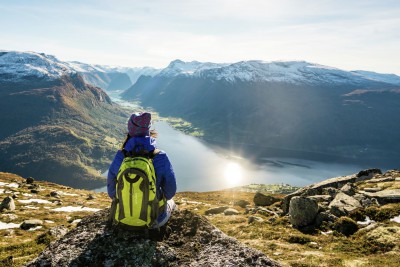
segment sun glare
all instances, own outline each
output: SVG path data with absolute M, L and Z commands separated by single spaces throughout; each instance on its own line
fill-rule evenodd
M 231 162 L 226 165 L 226 166 L 224 174 L 225 179 L 230 186 L 234 186 L 239 184 L 242 179 L 242 167 L 237 163 Z

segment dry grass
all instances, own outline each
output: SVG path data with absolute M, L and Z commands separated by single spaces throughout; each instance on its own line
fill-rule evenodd
M 248 223 L 248 219 L 251 214 L 245 214 L 245 209 L 233 204 L 238 200 L 245 200 L 253 204 L 254 193 L 222 191 L 214 191 L 212 192 L 182 192 L 177 194 L 175 199 L 181 209 L 188 209 L 203 216 L 207 209 L 219 206 L 233 207 L 239 211 L 240 215 L 226 216 L 221 214 L 206 216 L 210 222 L 227 234 L 250 246 L 263 252 L 271 258 L 286 266 L 398 266 L 399 248 L 387 247 L 367 239 L 362 233 L 347 237 L 336 233 L 328 235 L 321 234 L 307 235 L 291 227 L 287 217 L 266 216 L 259 214 L 254 215 L 263 218 L 263 222 Z M 21 188 L 6 188 L 10 193 L 0 195 L 1 199 L 18 191 L 18 199 L 36 198 L 50 200 L 52 204 L 27 204 L 40 209 L 34 210 L 22 207 L 27 205 L 16 202 L 17 208 L 16 212 L 2 212 L 18 215 L 17 219 L 11 220 L 1 215 L 0 221 L 18 223 L 24 220 L 34 218 L 53 221 L 55 223 L 44 223 L 43 228 L 35 231 L 26 231 L 18 228 L 11 230 L 0 230 L 0 261 L 0 265 L 11 266 L 7 261 L 7 257 L 13 255 L 13 266 L 21 266 L 35 257 L 51 241 L 51 237 L 44 235 L 49 229 L 57 225 L 63 225 L 70 229 L 76 226 L 70 222 L 88 215 L 92 212 L 75 212 L 71 213 L 57 212 L 50 210 L 61 206 L 55 204 L 58 199 L 49 196 L 51 191 L 64 192 L 61 196 L 62 206 L 83 206 L 102 209 L 109 207 L 110 201 L 106 193 L 94 193 L 90 191 L 74 189 L 49 182 L 34 182 L 40 185 L 41 190 L 38 194 L 31 197 L 23 197 L 22 192 L 31 194 L 24 179 L 16 175 L 5 173 L 0 173 L 0 181 L 8 183 L 15 182 L 21 184 Z M 382 225 L 399 225 L 394 222 L 389 222 L 388 218 L 400 212 L 400 204 L 390 204 L 380 208 L 367 210 L 371 216 L 380 220 Z M 97 198 L 93 200 L 87 200 L 89 193 Z
M 13 174 L 5 173 L 0 173 L 0 182 L 9 183 L 15 182 L 21 185 L 19 188 L 15 188 L 1 187 L 7 191 L 0 195 L 1 200 L 10 195 L 15 194 L 19 197 L 15 200 L 16 210 L 12 212 L 6 210 L 1 213 L 0 217 L 0 221 L 5 222 L 21 223 L 25 220 L 32 219 L 39 219 L 44 221 L 43 228 L 33 231 L 28 231 L 17 228 L 6 230 L 0 230 L 0 266 L 10 266 L 6 259 L 10 256 L 13 256 L 13 266 L 22 266 L 26 263 L 34 258 L 44 249 L 48 242 L 44 242 L 37 238 L 44 234 L 51 228 L 55 226 L 63 225 L 69 229 L 75 228 L 76 224 L 70 223 L 76 219 L 82 218 L 93 213 L 88 211 L 80 212 L 62 212 L 52 211 L 52 209 L 64 206 L 80 206 L 103 209 L 110 205 L 110 201 L 108 197 L 105 193 L 96 193 L 89 191 L 75 189 L 48 182 L 44 182 L 34 181 L 40 186 L 40 190 L 38 194 L 32 194 L 28 188 L 29 185 L 25 183 L 25 179 Z M 40 199 L 49 200 L 51 204 L 44 204 L 34 203 L 24 204 L 17 200 Z M 60 199 L 49 196 L 52 191 L 60 192 Z M 18 219 L 11 220 L 3 214 L 12 214 L 18 216 Z M 87 200 L 89 194 L 91 194 L 97 199 L 91 200 Z M 62 201 L 62 205 L 57 204 L 58 199 Z M 33 196 L 24 196 L 21 194 L 29 194 Z M 28 207 L 34 207 L 39 209 L 32 209 Z
M 239 211 L 241 215 L 227 216 L 220 214 L 207 216 L 211 223 L 221 229 L 224 233 L 237 239 L 246 244 L 263 252 L 271 258 L 286 266 L 330 266 L 398 266 L 398 260 L 400 253 L 397 247 L 395 250 L 380 248 L 362 235 L 355 235 L 351 237 L 346 237 L 337 233 L 326 235 L 319 233 L 312 235 L 306 235 L 291 227 L 286 217 L 274 218 L 274 216 L 254 215 L 264 219 L 264 222 L 248 223 L 249 214 L 244 214 L 245 209 L 233 205 L 234 201 L 241 199 L 251 202 L 255 193 L 236 192 L 234 195 L 230 192 L 216 191 L 200 193 L 190 192 L 178 193 L 176 198 L 180 204 L 179 209 L 188 209 L 202 215 L 207 209 L 218 206 L 231 206 Z M 391 204 L 381 208 L 385 213 L 398 211 L 400 204 Z M 390 225 L 396 224 L 385 219 L 382 224 Z

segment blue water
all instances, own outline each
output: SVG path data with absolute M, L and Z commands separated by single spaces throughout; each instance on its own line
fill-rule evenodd
M 159 149 L 166 151 L 173 166 L 177 181 L 178 191 L 209 191 L 229 188 L 253 183 L 264 184 L 275 184 L 279 183 L 289 184 L 295 186 L 303 186 L 332 177 L 347 175 L 360 171 L 362 167 L 356 165 L 338 164 L 333 164 L 306 160 L 286 158 L 266 158 L 260 159 L 261 163 L 256 163 L 248 160 L 240 155 L 236 155 L 227 150 L 223 150 L 192 136 L 187 135 L 174 129 L 164 121 L 159 121 L 152 124 L 159 134 L 157 141 L 157 145 Z M 125 107 L 132 108 L 132 113 L 137 106 L 133 103 L 130 103 L 120 99 L 118 94 L 121 92 L 113 92 L 109 94 L 113 101 Z M 94 191 L 106 192 L 106 187 L 103 187 Z
M 264 163 L 254 163 L 238 155 L 231 154 L 231 152 L 218 149 L 199 139 L 185 134 L 176 130 L 163 121 L 159 121 L 152 124 L 159 134 L 157 141 L 157 147 L 167 152 L 174 169 L 177 179 L 178 191 L 209 191 L 222 189 L 254 183 L 267 184 L 285 183 L 297 186 L 303 186 L 332 177 L 341 176 L 355 173 L 361 170 L 360 166 L 352 165 L 323 163 L 314 161 L 285 158 L 264 158 Z M 105 187 L 95 191 L 106 191 Z

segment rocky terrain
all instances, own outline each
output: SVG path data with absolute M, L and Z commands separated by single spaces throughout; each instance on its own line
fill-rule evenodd
M 227 236 L 218 229 L 210 224 L 206 219 L 187 210 L 176 212 L 168 224 L 167 229 L 162 229 L 163 233 L 154 233 L 150 239 L 143 238 L 133 232 L 107 226 L 108 210 L 103 210 L 83 219 L 75 229 L 71 231 L 58 241 L 54 242 L 42 252 L 37 259 L 26 266 L 139 266 L 266 266 L 279 266 L 281 265 L 271 260 L 262 253 L 241 244 L 234 239 Z
M 285 266 L 397 266 L 397 259 L 400 255 L 400 170 L 391 170 L 383 173 L 378 169 L 363 170 L 353 175 L 332 178 L 305 187 L 285 196 L 256 193 L 248 194 L 235 191 L 227 192 L 189 193 L 182 193 L 185 197 L 180 201 L 180 206 L 206 215 L 211 222 L 227 234 L 250 246 L 257 248 Z
M 51 240 L 60 239 L 50 244 L 34 261 L 30 262 L 27 266 L 180 266 L 184 265 L 193 266 L 281 266 L 276 262 L 271 260 L 261 252 L 248 247 L 229 237 L 214 226 L 205 218 L 187 210 L 177 211 L 166 227 L 161 230 L 152 232 L 149 239 L 140 234 L 108 226 L 109 209 L 99 209 L 110 204 L 104 193 L 96 197 L 92 194 L 83 194 L 84 190 L 73 193 L 65 192 L 73 189 L 59 186 L 51 183 L 35 182 L 32 178 L 24 179 L 15 175 L 1 173 L 1 180 L 9 182 L 1 182 L 2 194 L 7 194 L 1 205 L 1 220 L 5 219 L 8 223 L 1 223 L 3 234 L 6 239 L 24 236 L 26 238 L 31 234 L 37 237 L 29 242 L 30 246 L 39 245 L 39 249 Z M 2 263 L 10 266 L 14 264 L 19 265 L 23 263 L 16 253 L 11 253 L 3 258 Z M 10 246 L 5 242 L 0 250 L 2 254 L 14 250 L 17 244 Z M 63 210 L 76 214 L 67 221 L 60 218 Z M 58 217 L 58 226 L 52 226 L 55 222 L 53 217 Z M 85 213 L 99 211 L 92 215 L 84 217 Z M 85 206 L 81 206 L 80 201 L 85 202 Z M 21 205 L 29 202 L 29 206 Z M 103 197 L 99 202 L 98 197 Z
M 0 172 L 0 194 L 2 201 L 0 208 L 0 258 L 2 266 L 107 266 L 391 266 L 397 266 L 400 248 L 400 171 L 392 170 L 382 173 L 377 169 L 370 169 L 353 175 L 333 178 L 302 188 L 288 195 L 281 195 L 231 190 L 208 192 L 180 192 L 174 197 L 180 208 L 165 227 L 150 234 L 148 239 L 141 233 L 134 233 L 110 227 L 107 223 L 109 200 L 106 194 L 80 190 Z

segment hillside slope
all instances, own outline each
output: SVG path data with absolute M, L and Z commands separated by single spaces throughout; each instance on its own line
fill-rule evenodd
M 34 54 L 22 55 L 20 60 L 13 58 L 7 61 L 8 54 L 1 56 L 3 71 L 0 76 L 0 170 L 12 172 L 25 176 L 32 176 L 42 179 L 77 187 L 94 188 L 102 185 L 106 182 L 100 175 L 100 171 L 105 171 L 115 151 L 119 139 L 123 138 L 125 121 L 128 114 L 112 102 L 105 92 L 99 88 L 86 84 L 80 75 L 74 72 L 66 70 L 64 66 L 47 55 Z
M 175 61 L 154 77 L 143 76 L 129 89 L 122 95 L 126 99 L 139 100 L 145 106 L 151 107 L 165 116 L 181 117 L 204 132 L 204 139 L 211 140 L 239 150 L 243 149 L 260 156 L 277 156 L 318 159 L 331 161 L 340 159 L 353 162 L 358 159 L 368 164 L 387 164 L 392 166 L 400 157 L 396 133 L 400 130 L 400 91 L 396 85 L 370 79 L 359 74 L 304 62 L 278 62 L 266 63 L 257 61 L 241 62 L 229 65 L 216 66 L 209 63 L 202 65 Z

